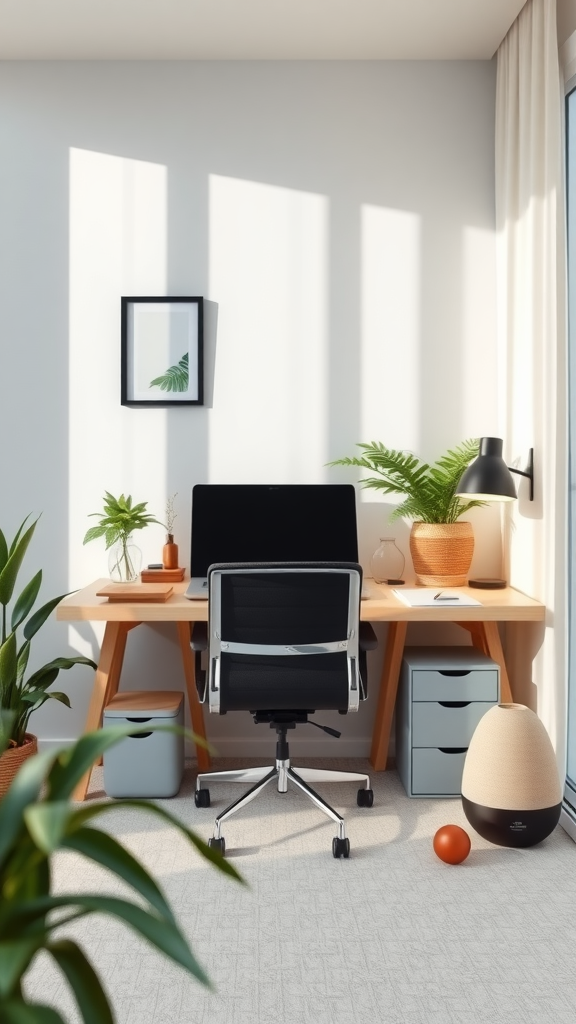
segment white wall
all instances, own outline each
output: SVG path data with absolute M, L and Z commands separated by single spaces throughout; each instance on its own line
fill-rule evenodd
M 44 597 L 76 588 L 107 572 L 103 544 L 81 545 L 105 489 L 130 492 L 161 519 L 167 495 L 178 492 L 175 531 L 185 565 L 189 554 L 190 493 L 194 481 L 341 481 L 355 476 L 326 466 L 328 460 L 353 452 L 356 441 L 377 439 L 433 459 L 468 436 L 497 433 L 493 165 L 495 63 L 487 62 L 4 63 L 0 65 L 0 433 L 2 440 L 0 524 L 9 535 L 30 510 L 43 512 L 26 567 L 45 569 Z M 120 298 L 122 294 L 204 295 L 206 306 L 206 406 L 165 410 L 122 408 L 119 399 Z M 129 638 L 123 682 L 125 688 L 182 685 L 175 638 L 169 627 L 142 628 Z M 45 739 L 69 738 L 82 730 L 91 674 L 79 668 L 61 680 L 73 699 L 73 711 L 49 705 L 34 718 L 34 729 Z M 100 628 L 50 622 L 34 641 L 35 664 L 71 649 L 97 656 Z M 358 494 L 362 560 L 366 567 L 381 534 L 390 532 L 387 506 L 370 491 Z M 498 521 L 488 509 L 476 515 L 476 573 L 487 575 L 498 570 Z M 367 752 L 379 676 L 376 661 L 370 703 L 355 720 L 338 718 L 346 733 L 338 748 L 343 753 Z M 224 738 L 252 728 L 228 718 L 207 723 L 223 753 L 239 750 Z M 164 531 L 154 527 L 139 535 L 146 562 L 158 560 Z M 408 525 L 393 529 L 407 552 Z

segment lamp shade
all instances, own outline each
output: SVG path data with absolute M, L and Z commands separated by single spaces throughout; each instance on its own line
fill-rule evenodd
M 517 499 L 517 494 L 515 484 L 512 476 L 502 456 L 503 442 L 501 438 L 484 437 L 480 439 L 479 455 L 466 470 L 460 479 L 456 492 L 457 496 L 468 497 L 474 496 L 479 499 L 506 501 Z

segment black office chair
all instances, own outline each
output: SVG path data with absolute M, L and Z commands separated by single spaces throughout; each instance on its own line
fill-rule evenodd
M 253 782 L 249 790 L 217 816 L 209 845 L 225 852 L 225 843 L 220 824 L 257 796 L 275 778 L 280 792 L 286 792 L 290 781 L 339 826 L 331 847 L 334 857 L 349 856 L 350 846 L 342 817 L 310 787 L 309 782 L 346 781 L 363 783 L 357 794 L 357 805 L 369 807 L 374 803 L 368 775 L 348 772 L 291 767 L 287 731 L 308 720 L 317 711 L 336 710 L 343 714 L 358 710 L 360 700 L 365 699 L 365 646 L 359 643 L 359 618 L 362 572 L 360 565 L 352 563 L 287 563 L 213 564 L 209 569 L 208 665 L 200 681 L 200 699 L 208 702 L 210 712 L 220 714 L 241 709 L 250 711 L 256 724 L 266 723 L 277 732 L 276 761 L 275 766 L 198 774 L 194 801 L 198 807 L 210 807 L 209 781 Z M 339 737 L 338 731 L 319 725 L 324 731 Z M 202 645 L 202 638 L 192 643 L 198 650 Z

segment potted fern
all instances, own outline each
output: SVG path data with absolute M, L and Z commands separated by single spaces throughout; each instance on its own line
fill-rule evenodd
M 15 586 L 24 556 L 32 539 L 38 520 L 25 527 L 30 517 L 26 517 L 9 546 L 0 529 L 0 599 L 1 613 L 0 636 L 0 712 L 9 713 L 11 723 L 6 750 L 0 753 L 0 795 L 7 789 L 13 777 L 23 761 L 37 750 L 37 738 L 28 732 L 29 717 L 48 700 L 54 699 L 70 708 L 70 701 L 66 694 L 48 689 L 62 670 L 67 670 L 80 663 L 96 669 L 96 663 L 85 657 L 59 657 L 26 676 L 32 639 L 65 595 L 58 596 L 34 611 L 34 607 L 42 582 L 42 569 L 36 573 L 12 604 Z M 23 641 L 18 636 L 22 627 Z
M 387 494 L 404 496 L 404 500 L 393 510 L 389 520 L 407 518 L 413 520 L 410 537 L 410 550 L 418 583 L 433 586 L 460 586 L 465 584 L 474 549 L 474 537 L 471 523 L 460 518 L 473 507 L 487 504 L 480 500 L 463 501 L 456 494 L 458 483 L 469 463 L 478 455 L 479 439 L 468 439 L 455 448 L 449 450 L 431 466 L 410 452 L 394 450 L 376 442 L 358 444 L 363 455 L 334 461 L 331 465 L 358 466 L 373 474 L 361 480 L 362 486 L 380 490 Z
M 151 524 L 164 525 L 146 511 L 147 502 L 133 504 L 131 495 L 122 494 L 117 498 L 105 491 L 103 513 L 93 513 L 89 515 L 99 517 L 99 524 L 89 529 L 84 537 L 83 544 L 104 536 L 106 543 L 106 550 L 110 549 L 109 562 L 110 577 L 114 582 L 127 583 L 135 581 L 139 575 L 142 557 L 141 551 L 133 542 L 132 535 L 134 531 L 142 529 Z

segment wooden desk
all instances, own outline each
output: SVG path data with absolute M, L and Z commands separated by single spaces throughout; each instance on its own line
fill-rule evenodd
M 390 733 L 407 627 L 410 622 L 455 622 L 470 633 L 472 644 L 494 659 L 501 667 L 501 701 L 510 703 L 512 695 L 497 624 L 502 621 L 544 621 L 545 606 L 512 588 L 493 591 L 458 589 L 480 601 L 482 605 L 456 608 L 443 606 L 414 608 L 406 606 L 396 598 L 389 587 L 364 580 L 368 597 L 362 600 L 361 617 L 364 621 L 389 623 L 379 699 L 375 716 L 370 762 L 376 770 L 385 770 Z M 104 637 L 86 722 L 86 732 L 100 727 L 104 706 L 118 690 L 127 635 L 130 630 L 143 623 L 171 622 L 176 624 L 182 659 L 193 731 L 205 739 L 203 711 L 196 691 L 194 661 L 190 645 L 190 622 L 208 620 L 207 601 L 189 601 L 183 596 L 188 581 L 174 584 L 174 593 L 165 603 L 109 602 L 95 593 L 110 581 L 101 579 L 64 599 L 56 609 L 56 618 L 62 621 L 102 621 L 106 623 Z M 197 755 L 200 771 L 208 771 L 211 757 L 205 748 L 197 746 Z M 74 799 L 85 799 L 90 777 L 89 771 L 75 789 Z

